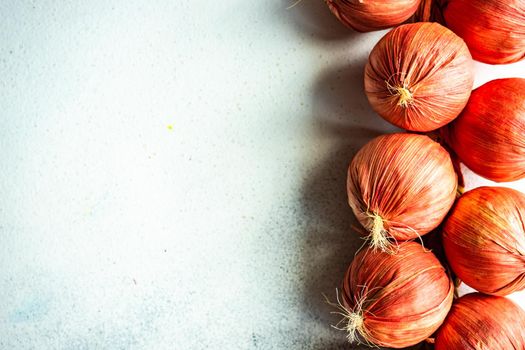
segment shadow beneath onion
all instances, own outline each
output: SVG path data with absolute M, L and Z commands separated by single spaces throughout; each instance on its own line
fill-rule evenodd
M 347 203 L 345 186 L 347 165 L 358 148 L 358 144 L 364 143 L 368 140 L 359 130 L 355 135 L 355 143 L 339 144 L 334 151 L 321 162 L 304 185 L 302 193 L 302 214 L 307 221 L 306 228 L 300 241 L 302 258 L 305 268 L 305 275 L 303 287 L 304 312 L 325 328 L 335 324 L 340 320 L 340 316 L 329 314 L 336 309 L 326 303 L 323 294 L 327 296 L 334 303 L 336 299 L 336 288 L 340 287 L 343 276 L 355 253 L 363 242 L 352 230 L 352 225 L 358 225 Z M 344 332 L 333 330 L 330 334 L 332 338 L 319 340 L 314 349 L 340 349 L 351 348 L 346 340 Z
M 389 124 L 374 113 L 368 103 L 363 87 L 363 72 L 366 59 L 359 64 L 336 67 L 324 72 L 317 80 L 312 98 L 312 126 L 319 137 L 332 145 L 332 150 L 311 172 L 302 187 L 301 200 L 302 215 L 305 219 L 305 231 L 301 239 L 301 260 L 304 261 L 305 273 L 303 288 L 304 311 L 309 318 L 326 327 L 336 324 L 342 317 L 330 313 L 336 309 L 326 303 L 323 294 L 327 296 L 333 303 L 336 299 L 336 288 L 339 288 L 345 272 L 363 241 L 354 228 L 361 228 L 347 203 L 346 184 L 347 167 L 355 154 L 361 147 L 374 137 L 399 130 Z M 345 332 L 334 330 L 330 334 L 330 339 L 319 339 L 317 344 L 312 344 L 313 349 L 369 349 L 365 346 L 358 347 L 347 344 Z M 424 349 L 421 345 L 409 349 Z
M 291 14 L 292 20 L 299 33 L 303 34 L 307 33 L 317 40 L 328 41 L 342 40 L 357 35 L 358 33 L 342 24 L 331 12 L 323 0 L 302 0 L 291 8 L 287 9 Z M 294 5 L 294 0 L 290 0 L 290 5 Z

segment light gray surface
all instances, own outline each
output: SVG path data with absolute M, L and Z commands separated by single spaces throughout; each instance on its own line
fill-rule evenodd
M 291 3 L 279 0 L 255 1 L 24 1 L 4 0 L 0 2 L 0 162 L 0 349 L 346 349 L 344 334 L 328 328 L 335 321 L 320 294 L 333 294 L 360 241 L 351 233 L 352 215 L 345 202 L 345 168 L 356 150 L 374 135 L 395 130 L 371 111 L 362 90 L 363 68 L 370 50 L 384 32 L 365 34 L 350 33 L 332 18 L 321 1 L 305 0 L 291 10 L 284 9 Z M 478 84 L 497 76 L 525 74 L 524 64 L 502 67 L 478 66 Z

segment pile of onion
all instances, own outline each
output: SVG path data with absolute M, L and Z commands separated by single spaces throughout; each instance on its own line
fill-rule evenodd
M 473 91 L 469 102 L 459 117 L 452 123 L 446 127 L 442 131 L 445 140 L 458 156 L 462 162 L 479 175 L 497 182 L 518 180 L 525 177 L 525 78 L 508 78 L 490 81 Z
M 340 310 L 345 322 L 344 329 L 350 342 L 358 341 L 371 345 L 401 348 L 417 344 L 431 335 L 442 323 L 449 310 L 452 303 L 454 288 L 443 267 L 434 255 L 415 242 L 406 242 L 399 245 L 395 255 L 366 248 L 358 253 L 345 274 L 342 287 L 342 304 Z
M 371 246 L 388 251 L 392 243 L 389 238 L 398 241 L 413 239 L 428 233 L 439 225 L 453 204 L 456 195 L 457 179 L 449 154 L 441 145 L 424 135 L 404 133 L 399 133 L 379 136 L 368 143 L 355 155 L 348 169 L 347 188 L 349 204 L 360 223 L 368 230 Z
M 417 133 L 398 133 L 379 136 L 360 149 L 349 165 L 347 177 L 348 203 L 357 219 L 365 229 L 360 231 L 369 243 L 357 253 L 344 277 L 340 299 L 334 304 L 343 318 L 335 327 L 346 331 L 348 340 L 378 347 L 405 348 L 426 340 L 431 344 L 434 334 L 436 350 L 453 349 L 492 350 L 525 349 L 525 311 L 503 297 L 517 291 L 525 290 L 525 194 L 509 188 L 480 187 L 461 195 L 457 201 L 458 175 L 463 186 L 459 160 L 482 177 L 499 182 L 525 179 L 525 78 L 511 78 L 494 80 L 472 91 L 474 80 L 474 59 L 493 64 L 515 62 L 525 58 L 525 0 L 324 0 L 340 22 L 358 31 L 369 31 L 395 26 L 372 49 L 365 69 L 364 88 L 370 105 L 377 114 L 397 127 Z M 475 293 L 453 300 L 456 291 L 451 276 L 486 295 Z M 420 243 L 435 248 L 436 256 L 422 245 L 410 241 L 431 232 Z M 423 134 L 429 132 L 439 143 Z
M 483 293 L 495 295 L 506 295 L 525 288 L 525 195 L 518 191 L 512 189 L 499 187 L 480 187 L 465 193 L 459 199 L 444 226 L 443 233 L 443 243 L 448 261 L 452 269 L 461 280 L 471 287 Z
M 491 296 L 474 293 L 463 296 L 455 301 L 449 314 L 437 334 L 435 345 L 435 350 L 450 350 L 454 349 L 477 350 L 496 350 L 525 349 L 525 312 L 511 301 L 503 297 Z
M 525 1 L 521 0 L 448 0 L 444 13 L 444 19 L 447 26 L 465 40 L 474 58 L 482 62 L 494 64 L 509 63 L 519 61 L 525 57 Z
M 365 69 L 365 91 L 371 106 L 384 119 L 401 128 L 413 131 L 430 131 L 440 128 L 457 117 L 466 104 L 472 90 L 474 77 L 472 58 L 463 40 L 448 29 L 436 23 L 416 23 L 399 26 L 388 33 L 374 46 Z
M 402 23 L 411 17 L 418 8 L 421 0 L 369 0 L 365 1 L 361 0 L 325 0 L 332 13 L 344 24 L 360 32 L 365 32 L 377 30 L 394 26 Z

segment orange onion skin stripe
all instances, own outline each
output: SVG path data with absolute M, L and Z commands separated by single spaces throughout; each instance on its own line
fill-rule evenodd
M 425 251 L 421 245 L 413 242 L 405 242 L 399 246 L 398 254 L 391 254 L 375 251 L 369 248 L 362 251 L 355 258 L 345 276 L 343 284 L 343 303 L 348 310 L 353 310 L 360 304 L 364 317 L 364 324 L 368 334 L 367 340 L 376 345 L 401 348 L 413 345 L 425 339 L 433 333 L 443 321 L 451 305 L 453 296 L 453 286 L 444 269 L 437 259 L 431 252 Z
M 443 235 L 443 243 L 448 261 L 453 270 L 461 280 L 471 287 L 483 293 L 497 295 L 506 295 L 525 288 L 525 195 L 516 190 L 500 187 L 480 187 L 466 193 L 460 198 L 451 213 L 444 226 Z
M 468 350 L 483 350 L 488 349 L 492 350 L 525 349 L 525 312 L 511 301 L 503 297 L 491 296 L 475 293 L 464 296 L 454 302 L 451 310 L 444 323 L 438 331 L 435 341 L 435 350 L 442 350 L 461 349 Z

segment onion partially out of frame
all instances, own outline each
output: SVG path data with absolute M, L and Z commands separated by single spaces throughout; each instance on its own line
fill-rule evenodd
M 441 130 L 445 140 L 458 156 L 461 161 L 476 173 L 484 177 L 497 182 L 503 182 L 514 181 L 525 177 L 525 78 L 505 78 L 491 81 L 474 90 L 465 108 L 458 118 Z
M 361 32 L 367 32 L 386 28 L 401 24 L 412 16 L 417 9 L 421 0 L 325 0 L 332 13 L 345 25 Z
M 360 342 L 378 346 L 402 348 L 414 345 L 429 337 L 441 325 L 449 310 L 453 299 L 454 287 L 445 270 L 433 253 L 414 242 L 404 242 L 398 246 L 396 254 L 376 251 L 368 246 L 357 254 L 346 273 L 342 285 L 342 301 L 340 309 L 344 325 L 342 329 L 348 332 L 347 337 L 350 342 Z
M 503 297 L 491 296 L 475 293 L 464 296 L 455 301 L 445 321 L 438 331 L 435 341 L 435 350 L 451 350 L 455 349 L 470 350 L 496 350 L 525 349 L 525 311 L 508 299 Z
M 447 26 L 465 40 L 475 60 L 492 64 L 502 64 L 515 62 L 525 58 L 525 0 L 448 0 L 444 12 L 444 18 Z
M 446 221 L 443 228 L 443 243 L 448 262 L 452 269 L 459 278 L 469 286 L 483 293 L 503 296 L 525 288 L 525 195 L 516 190 L 502 187 L 479 187 L 464 194 L 458 200 Z

